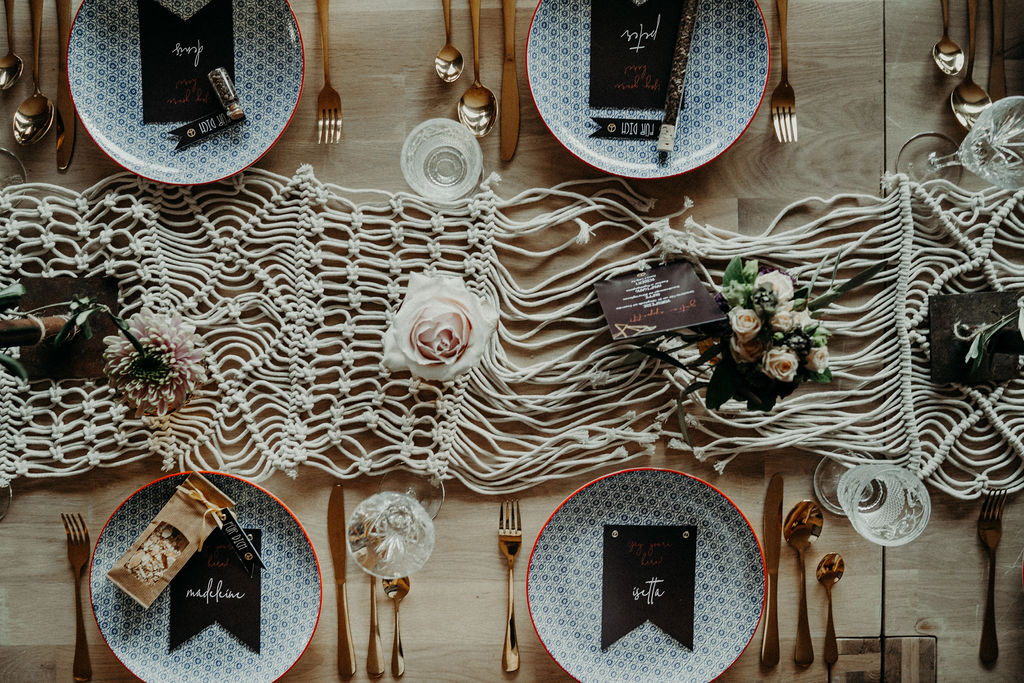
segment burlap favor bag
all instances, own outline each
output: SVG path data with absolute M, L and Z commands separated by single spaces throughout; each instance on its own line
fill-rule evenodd
M 234 508 L 234 502 L 198 472 L 192 472 L 175 492 L 132 546 L 115 563 L 106 576 L 122 590 L 147 609 L 217 526 L 223 508 Z

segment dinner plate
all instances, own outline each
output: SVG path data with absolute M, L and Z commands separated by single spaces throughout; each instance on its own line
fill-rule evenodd
M 319 618 L 322 592 L 318 560 L 304 529 L 290 511 L 267 491 L 242 479 L 228 475 L 206 472 L 202 474 L 237 503 L 234 509 L 241 525 L 262 529 L 261 555 L 266 568 L 262 570 L 260 652 L 254 653 L 215 623 L 169 653 L 169 619 L 170 589 L 166 589 L 147 610 L 143 608 L 107 578 L 106 573 L 141 534 L 188 474 L 179 474 L 159 479 L 134 493 L 113 513 L 97 540 L 90 573 L 91 600 L 100 631 L 113 652 L 132 673 L 144 681 L 166 683 L 205 680 L 245 681 L 249 683 L 277 680 L 299 659 L 312 637 Z
M 757 629 L 765 598 L 766 576 L 762 552 L 752 527 L 740 510 L 718 490 L 695 477 L 665 469 L 635 469 L 612 474 L 587 484 L 568 497 L 545 523 L 535 544 L 528 567 L 527 594 L 531 618 L 541 641 L 561 667 L 579 681 L 710 681 L 722 673 L 740 656 Z M 697 527 L 694 609 L 693 649 L 687 648 L 647 621 L 602 652 L 601 645 L 603 549 L 603 527 L 607 524 L 638 525 L 692 525 Z
M 657 178 L 677 175 L 702 166 L 722 153 L 741 135 L 755 115 L 765 91 L 769 67 L 769 49 L 766 24 L 755 0 L 719 0 L 699 3 L 684 86 L 684 105 L 679 113 L 676 131 L 676 152 L 670 154 L 664 165 L 659 164 L 655 140 L 602 139 L 589 137 L 599 127 L 591 119 L 596 116 L 663 120 L 663 112 L 637 109 L 598 109 L 589 107 L 590 0 L 541 0 L 533 17 L 526 50 L 527 75 L 533 98 L 541 117 L 557 140 L 582 161 L 606 172 L 632 178 Z
M 77 14 L 71 32 L 68 54 L 68 76 L 74 104 L 83 125 L 99 147 L 117 163 L 144 178 L 172 184 L 202 184 L 228 177 L 250 166 L 269 150 L 287 126 L 295 110 L 302 87 L 304 68 L 303 46 L 297 23 L 287 0 L 233 0 L 235 86 L 247 117 L 245 122 L 184 150 L 174 151 L 176 143 L 166 132 L 177 124 L 143 124 L 138 0 L 84 0 Z M 207 0 L 160 0 L 161 4 L 187 18 L 207 4 Z

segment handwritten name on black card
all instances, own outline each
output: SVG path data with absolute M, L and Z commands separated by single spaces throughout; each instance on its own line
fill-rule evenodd
M 256 653 L 260 653 L 261 603 L 261 572 L 256 572 L 251 578 L 243 567 L 224 532 L 219 528 L 214 530 L 203 544 L 203 548 L 194 555 L 170 583 L 170 611 L 169 650 L 173 651 L 181 645 L 217 622 L 244 645 Z M 261 549 L 261 531 L 257 529 L 245 529 L 257 550 Z
M 696 562 L 696 526 L 673 525 L 605 525 L 604 530 L 602 594 L 602 627 L 601 648 L 605 650 L 644 622 L 649 621 L 688 648 L 693 648 L 694 589 Z
M 189 18 L 183 19 L 154 0 L 138 0 L 140 52 L 141 60 L 143 123 L 162 123 L 194 120 L 219 108 L 220 104 L 206 75 L 215 68 L 224 66 L 234 78 L 233 0 L 212 0 Z
M 614 339 L 648 336 L 660 332 L 695 326 L 725 319 L 725 315 L 699 280 L 691 264 L 684 261 L 676 261 L 635 274 L 621 276 L 598 282 L 594 286 Z
M 682 0 L 650 0 L 638 7 L 629 0 L 591 0 L 591 32 L 589 105 L 595 108 L 625 108 L 660 109 L 664 107 L 682 8 Z

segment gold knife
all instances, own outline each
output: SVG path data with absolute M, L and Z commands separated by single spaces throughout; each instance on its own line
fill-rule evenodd
M 346 582 L 346 566 L 347 556 L 346 529 L 347 523 L 342 485 L 338 484 L 332 489 L 328 507 L 328 536 L 335 578 L 338 620 L 338 671 L 341 678 L 351 678 L 356 672 L 355 654 L 348 613 L 348 604 Z
M 768 583 L 768 589 L 766 609 L 767 617 L 764 630 L 761 654 L 761 664 L 766 667 L 773 667 L 779 662 L 779 638 L 777 605 L 778 585 L 778 570 L 781 544 L 783 493 L 783 476 L 777 473 L 772 476 L 766 494 L 763 515 L 763 541 Z
M 57 164 L 58 171 L 65 172 L 69 167 L 75 141 L 76 123 L 76 113 L 70 98 L 67 68 L 67 58 L 71 19 L 70 0 L 56 0 L 60 52 L 55 117 L 54 125 L 56 132 Z
M 500 124 L 500 159 L 509 162 L 514 156 L 518 141 L 520 124 L 520 114 L 518 84 L 515 60 L 515 16 L 516 0 L 502 0 L 504 31 L 504 58 L 502 76 Z
M 1006 96 L 1004 61 L 1003 29 L 1004 9 L 1004 0 L 992 0 L 992 37 L 989 84 L 989 95 L 993 102 Z

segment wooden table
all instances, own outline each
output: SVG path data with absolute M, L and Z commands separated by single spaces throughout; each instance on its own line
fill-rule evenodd
M 656 210 L 667 212 L 691 196 L 694 219 L 745 233 L 759 232 L 780 209 L 809 195 L 827 197 L 839 191 L 877 192 L 882 171 L 893 166 L 900 144 L 913 133 L 934 128 L 961 135 L 945 101 L 956 80 L 941 76 L 928 55 L 941 30 L 938 2 L 927 0 L 885 3 L 880 0 L 810 0 L 790 6 L 790 76 L 798 97 L 800 142 L 783 146 L 774 139 L 766 100 L 778 79 L 775 6 L 761 5 L 773 43 L 772 71 L 763 107 L 739 141 L 712 163 L 680 178 L 634 183 L 641 192 L 662 198 Z M 861 539 L 844 519 L 829 514 L 811 557 L 836 549 L 847 559 L 847 574 L 835 590 L 837 629 L 847 648 L 831 675 L 821 659 L 825 620 L 823 588 L 809 584 L 810 622 L 818 659 L 808 670 L 793 665 L 797 586 L 795 552 L 782 548 L 780 618 L 783 660 L 774 671 L 759 667 L 760 633 L 723 681 L 852 679 L 879 680 L 884 642 L 903 651 L 885 658 L 885 680 L 931 680 L 927 654 L 936 653 L 940 680 L 1016 680 L 1024 666 L 1024 613 L 1019 552 L 1024 546 L 1024 507 L 1011 498 L 997 568 L 997 622 L 1002 655 L 993 669 L 986 670 L 976 657 L 984 603 L 986 557 L 974 531 L 978 506 L 934 494 L 931 524 L 923 537 L 905 547 L 885 551 Z M 320 87 L 322 53 L 313 1 L 293 2 L 305 41 L 306 79 L 298 111 L 282 139 L 257 165 L 287 175 L 301 163 L 311 163 L 320 178 L 348 187 L 404 188 L 397 156 L 405 135 L 422 119 L 451 115 L 468 79 L 444 86 L 433 75 L 432 58 L 444 41 L 440 6 L 408 0 L 363 3 L 335 0 L 331 48 L 334 83 L 343 97 L 345 128 L 341 144 L 330 147 L 315 145 L 315 99 Z M 517 561 L 516 594 L 522 667 L 517 675 L 500 673 L 506 573 L 494 538 L 497 501 L 452 484 L 437 522 L 438 541 L 433 558 L 416 577 L 402 608 L 408 681 L 570 680 L 546 653 L 530 625 L 525 588 L 528 552 Z M 16 481 L 14 506 L 0 526 L 0 681 L 70 680 L 74 633 L 72 593 L 59 512 L 81 511 L 95 537 L 116 505 L 134 490 L 162 474 L 154 461 L 63 480 Z M 503 193 L 599 174 L 567 153 L 547 132 L 529 98 L 523 58 L 533 3 L 520 0 L 517 19 L 522 129 L 517 155 L 511 163 L 499 162 L 497 132 L 482 141 L 486 170 L 501 173 Z M 263 484 L 294 510 L 312 538 L 325 577 L 322 616 L 310 646 L 285 681 L 335 680 L 336 615 L 326 534 L 326 504 L 334 479 L 309 469 L 293 480 L 279 474 Z M 659 452 L 639 464 L 679 469 L 710 481 L 735 500 L 759 531 L 766 479 L 775 471 L 786 474 L 785 508 L 813 495 L 810 476 L 818 459 L 796 450 L 734 461 L 722 476 L 689 456 Z M 31 179 L 81 189 L 118 170 L 80 128 L 73 166 L 65 176 L 55 172 L 52 137 L 33 148 L 19 149 Z M 552 511 L 569 493 L 608 469 L 537 487 L 521 497 L 527 550 Z M 482 17 L 482 81 L 497 91 L 500 84 L 502 16 L 498 0 L 485 0 Z M 1007 9 L 1008 93 L 1024 91 L 1021 13 Z M 105 646 L 93 620 L 86 627 L 96 681 L 134 680 Z M 350 594 L 361 681 L 368 621 L 363 577 L 352 567 Z M 49 96 L 56 92 L 56 45 L 54 7 L 46 4 L 42 89 Z M 468 7 L 458 1 L 453 9 L 454 41 L 469 58 L 471 47 Z M 988 3 L 982 3 L 975 78 L 985 84 L 988 59 Z M 18 3 L 15 14 L 17 47 L 24 58 L 30 55 L 28 3 Z M 22 81 L 2 98 L 9 114 L 32 89 L 28 69 Z M 346 482 L 349 506 L 376 489 L 376 480 Z M 965 7 L 953 1 L 953 38 L 966 46 Z M 390 645 L 391 616 L 381 596 L 384 643 Z M 8 126 L 0 144 L 15 148 Z

